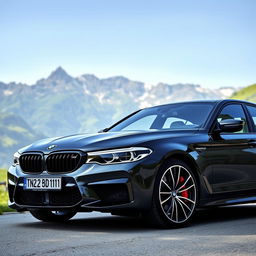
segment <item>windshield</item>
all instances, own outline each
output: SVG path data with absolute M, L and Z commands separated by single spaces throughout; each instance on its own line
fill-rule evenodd
M 175 130 L 194 129 L 202 127 L 207 119 L 215 103 L 204 102 L 199 103 L 180 103 L 161 106 L 154 107 L 141 110 L 111 128 L 109 131 L 123 131 L 146 130 Z

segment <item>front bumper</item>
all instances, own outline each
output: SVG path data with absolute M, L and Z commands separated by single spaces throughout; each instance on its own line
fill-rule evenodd
M 77 170 L 71 173 L 65 174 L 56 174 L 52 175 L 45 172 L 38 174 L 27 174 L 23 173 L 19 166 L 11 166 L 8 172 L 9 206 L 14 209 L 18 210 L 41 209 L 57 209 L 76 208 L 77 211 L 97 211 L 108 212 L 126 209 L 138 211 L 142 211 L 147 209 L 151 206 L 151 202 L 153 190 L 153 186 L 157 167 L 154 160 L 149 158 L 149 159 L 133 163 L 119 164 L 112 165 L 84 164 Z M 62 191 L 26 191 L 23 187 L 25 177 L 62 177 L 63 183 Z

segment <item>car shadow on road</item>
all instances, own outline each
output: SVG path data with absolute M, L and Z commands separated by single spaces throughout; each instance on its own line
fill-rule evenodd
M 245 205 L 237 205 L 218 207 L 214 207 L 202 209 L 198 210 L 198 211 L 194 219 L 194 224 L 196 225 L 222 222 L 226 222 L 245 219 L 255 218 L 256 214 L 256 204 L 249 204 Z
M 69 221 L 65 223 L 44 223 L 39 221 L 37 222 L 28 222 L 14 225 L 23 227 L 43 229 L 66 230 L 72 231 L 95 232 L 105 232 L 109 233 L 116 232 L 135 232 L 142 231 L 146 232 L 148 231 L 157 230 L 157 229 L 149 225 L 141 218 L 129 217 L 125 217 L 106 215 L 94 217 L 86 216 L 86 213 L 84 213 L 84 218 L 80 217 L 82 216 L 80 213 L 79 218 L 75 217 Z M 251 205 L 227 206 L 223 207 L 202 209 L 198 210 L 189 228 L 193 228 L 205 226 L 216 223 L 224 223 L 233 222 L 239 220 L 255 218 L 256 214 L 256 204 L 249 204 Z

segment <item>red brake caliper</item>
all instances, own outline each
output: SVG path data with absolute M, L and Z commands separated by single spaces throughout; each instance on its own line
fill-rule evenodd
M 187 198 L 189 197 L 187 189 L 186 191 L 181 192 L 182 197 Z M 182 175 L 179 180 L 180 183 L 183 183 L 185 179 L 184 178 Z M 184 189 L 187 187 L 184 185 L 180 188 Z

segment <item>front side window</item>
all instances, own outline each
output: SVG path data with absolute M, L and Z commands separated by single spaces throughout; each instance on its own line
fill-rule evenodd
M 248 131 L 248 123 L 243 109 L 241 105 L 237 104 L 231 104 L 226 106 L 222 109 L 222 110 L 217 119 L 218 122 L 220 122 L 223 120 L 229 119 L 240 120 L 244 121 L 244 125 L 242 130 L 234 133 L 247 133 Z
M 251 106 L 247 106 L 247 108 L 253 120 L 254 126 L 255 130 L 256 128 L 256 107 Z
M 144 109 L 140 111 L 129 117 L 120 123 L 112 127 L 109 131 L 119 131 L 150 130 L 180 130 L 197 129 L 203 126 L 210 114 L 215 104 L 214 102 L 196 102 L 194 103 L 179 103 L 155 107 Z

